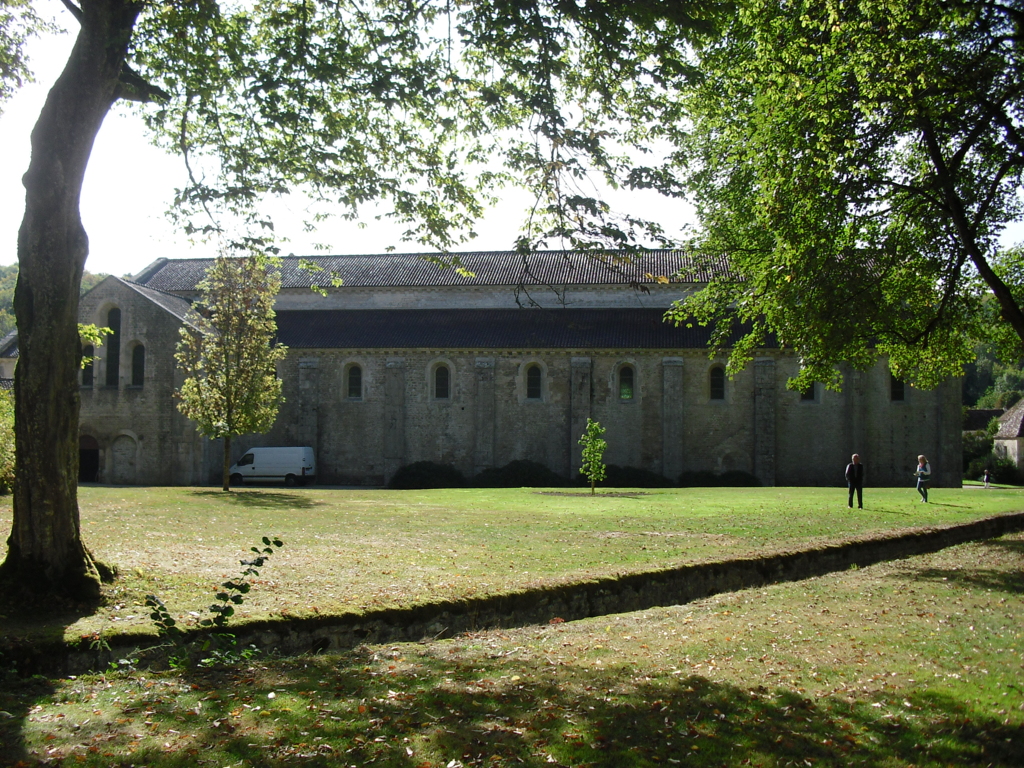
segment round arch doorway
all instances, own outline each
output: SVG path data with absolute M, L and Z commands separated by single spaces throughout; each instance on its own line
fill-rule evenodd
M 85 483 L 98 482 L 100 462 L 100 454 L 98 441 L 90 435 L 81 435 L 79 443 L 79 483 Z

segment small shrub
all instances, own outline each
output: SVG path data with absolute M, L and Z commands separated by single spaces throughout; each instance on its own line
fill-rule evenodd
M 472 482 L 473 486 L 484 488 L 563 487 L 567 485 L 566 479 L 538 462 L 527 460 L 515 460 L 499 468 L 489 468 L 476 475 Z
M 710 471 L 701 470 L 703 471 L 695 471 L 683 472 L 680 476 L 678 483 L 679 487 L 716 487 L 720 486 L 719 476 Z
M 6 493 L 12 490 L 14 484 L 15 470 L 14 406 L 13 396 L 11 392 L 0 390 L 0 493 Z
M 389 489 L 404 490 L 466 487 L 465 477 L 454 466 L 428 461 L 420 461 L 401 467 L 391 479 L 388 485 Z
M 719 477 L 722 486 L 729 487 L 759 487 L 763 484 L 757 477 L 750 473 L 742 470 L 730 470 L 720 475 Z
M 1016 465 L 1011 459 L 1000 458 L 995 460 L 990 468 L 992 471 L 992 478 L 994 482 L 1001 484 L 1020 485 L 1022 480 L 1021 474 Z
M 963 461 L 965 472 L 979 459 L 984 463 L 991 454 L 993 446 L 993 438 L 985 431 L 976 431 L 964 432 L 962 445 Z
M 679 487 L 759 487 L 763 484 L 757 477 L 750 473 L 742 470 L 730 470 L 718 475 L 709 471 L 703 471 L 683 472 L 679 479 Z
M 582 464 L 580 471 L 589 481 L 592 495 L 595 491 L 596 483 L 605 479 L 606 468 L 603 462 L 603 455 L 608 443 L 601 436 L 607 431 L 600 423 L 588 417 L 585 431 L 578 442 L 582 447 Z

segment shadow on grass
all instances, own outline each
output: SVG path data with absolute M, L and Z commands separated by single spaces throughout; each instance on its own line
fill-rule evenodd
M 604 766 L 622 768 L 683 763 L 698 768 L 739 765 L 1019 766 L 1021 731 L 946 695 L 925 688 L 891 702 L 883 696 L 851 703 L 835 696 L 811 700 L 788 690 L 747 689 L 699 677 L 650 679 L 630 666 L 606 669 L 548 663 L 548 659 L 486 661 L 480 648 L 464 656 L 457 641 L 420 650 L 408 647 L 274 661 L 218 673 L 192 669 L 172 681 L 142 691 L 101 720 L 83 725 L 66 739 L 55 721 L 55 738 L 36 749 L 33 758 L 69 759 L 79 744 L 98 744 L 97 754 L 81 753 L 85 765 L 135 764 L 160 768 L 195 764 L 281 766 L 373 765 L 400 768 L 427 766 Z M 202 701 L 202 706 L 181 702 L 163 686 L 171 684 Z M 16 717 L 21 719 L 43 692 L 26 698 Z M 493 674 L 483 678 L 482 662 Z
M 23 735 L 25 722 L 37 702 L 47 701 L 54 692 L 54 687 L 48 680 L 37 677 L 26 679 L 20 677 L 15 669 L 10 667 L 6 658 L 0 653 L 0 766 L 37 765 L 37 761 L 31 760 Z
M 272 490 L 268 492 L 261 489 L 251 490 L 234 490 L 230 492 L 207 490 L 192 491 L 190 495 L 210 500 L 215 500 L 234 505 L 250 508 L 279 509 L 284 510 L 302 508 L 311 508 L 318 505 L 317 501 L 301 494 Z

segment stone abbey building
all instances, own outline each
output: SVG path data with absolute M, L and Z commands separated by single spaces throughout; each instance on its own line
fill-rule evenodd
M 919 452 L 930 457 L 935 485 L 960 484 L 960 386 L 953 380 L 929 392 L 902 385 L 880 364 L 866 372 L 847 371 L 843 392 L 787 390 L 786 381 L 798 371 L 799 357 L 788 351 L 766 347 L 735 379 L 725 376 L 725 358 L 708 358 L 708 329 L 679 327 L 663 322 L 665 308 L 709 277 L 676 251 L 654 251 L 617 267 L 581 253 L 552 251 L 523 256 L 512 252 L 460 254 L 469 275 L 436 266 L 417 255 L 377 255 L 312 258 L 324 272 L 302 270 L 296 257 L 283 258 L 277 317 L 280 341 L 291 350 L 279 368 L 286 398 L 272 432 L 235 439 L 236 458 L 252 445 L 313 446 L 321 484 L 383 485 L 403 465 L 422 460 L 451 464 L 468 476 L 519 459 L 537 460 L 566 478 L 579 473 L 579 437 L 589 416 L 607 427 L 606 463 L 646 469 L 676 480 L 682 472 L 744 470 L 768 485 L 844 485 L 843 470 L 853 451 L 864 457 L 867 485 L 909 485 Z M 161 260 L 128 280 L 108 277 L 81 299 L 80 321 L 115 329 L 82 376 L 80 434 L 82 479 L 121 484 L 207 484 L 219 482 L 221 445 L 202 438 L 176 408 L 173 393 L 182 381 L 173 356 L 189 303 L 211 259 Z M 9 365 L 16 354 L 16 339 L 7 339 L 0 353 Z M 651 276 L 684 274 L 664 284 Z M 331 287 L 331 274 L 342 278 L 342 287 Z M 310 290 L 319 283 L 327 296 Z

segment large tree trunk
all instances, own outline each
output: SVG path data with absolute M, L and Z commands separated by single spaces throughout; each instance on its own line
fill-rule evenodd
M 2 574 L 17 585 L 79 598 L 98 595 L 100 574 L 81 538 L 77 500 L 79 395 L 78 370 L 81 352 L 78 328 L 78 298 L 89 243 L 78 212 L 80 193 L 93 142 L 108 111 L 117 98 L 127 45 L 142 4 L 118 0 L 81 0 L 81 28 L 66 67 L 49 94 L 32 135 L 32 156 L 25 178 L 26 208 L 18 239 L 19 274 L 14 303 L 19 334 L 19 358 L 15 378 L 16 477 L 14 491 L 13 524 Z

